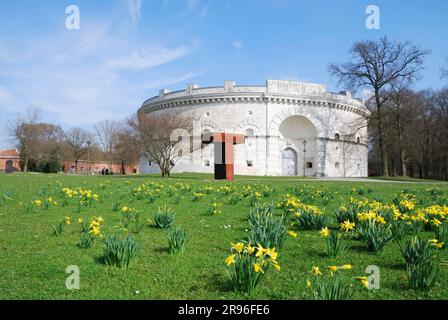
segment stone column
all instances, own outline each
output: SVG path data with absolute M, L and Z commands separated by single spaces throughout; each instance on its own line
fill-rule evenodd
M 266 158 L 267 164 L 266 166 L 267 170 L 266 175 L 271 176 L 277 176 L 281 175 L 281 169 L 279 161 L 280 156 L 279 143 L 279 136 L 268 136 L 267 138 L 266 136 L 267 149 L 267 153 Z
M 327 143 L 328 143 L 327 139 L 323 138 L 316 138 L 316 176 L 318 177 L 322 177 L 326 176 L 327 148 Z

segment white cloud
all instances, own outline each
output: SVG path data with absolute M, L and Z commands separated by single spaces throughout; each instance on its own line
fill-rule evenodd
M 137 25 L 139 24 L 141 18 L 141 14 L 142 0 L 127 0 L 128 4 L 129 13 L 130 13 L 132 21 Z
M 241 41 L 237 40 L 235 40 L 232 44 L 233 48 L 238 49 L 240 49 L 243 45 Z
M 133 89 L 138 90 L 146 90 L 158 88 L 160 89 L 165 87 L 168 86 L 184 82 L 192 78 L 199 76 L 201 74 L 197 73 L 189 72 L 187 74 L 175 77 L 169 77 L 159 78 L 146 83 L 140 84 L 134 87 Z
M 92 23 L 84 22 L 83 27 L 79 32 L 67 35 L 67 31 L 50 34 L 44 37 L 20 38 L 12 38 L 0 45 L 0 75 L 2 82 L 0 89 L 0 110 L 20 111 L 30 107 L 37 107 L 52 117 L 47 121 L 54 121 L 65 126 L 88 126 L 105 119 L 120 119 L 137 110 L 143 101 L 149 97 L 149 89 L 181 82 L 196 75 L 191 72 L 184 72 L 176 75 L 177 70 L 171 70 L 169 77 L 155 77 L 152 68 L 174 61 L 186 55 L 196 46 L 195 42 L 191 45 L 180 44 L 171 48 L 156 39 L 143 39 L 135 35 L 128 29 L 119 30 L 111 28 L 109 23 L 96 21 Z M 154 79 L 151 83 L 147 83 L 148 79 Z M 10 102 L 14 102 L 12 109 Z
M 136 71 L 150 68 L 159 65 L 164 64 L 169 62 L 180 58 L 185 55 L 188 51 L 187 47 L 183 46 L 177 48 L 171 49 L 166 48 L 161 46 L 154 46 L 146 50 L 134 50 L 130 56 L 119 57 L 110 59 L 107 63 L 108 66 L 115 69 L 128 69 Z

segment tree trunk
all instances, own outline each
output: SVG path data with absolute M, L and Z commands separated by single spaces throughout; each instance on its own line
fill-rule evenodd
M 80 160 L 76 159 L 75 162 L 75 172 L 77 175 L 78 171 L 78 161 Z
M 124 175 L 126 175 L 125 166 L 125 162 L 123 161 L 121 161 L 122 173 Z
M 402 176 L 407 176 L 407 173 L 405 159 L 405 153 L 403 143 L 403 132 L 401 124 L 400 111 L 401 110 L 397 109 L 397 126 L 399 145 L 399 153 L 401 172 Z
M 388 157 L 385 149 L 384 142 L 383 132 L 381 108 L 381 104 L 379 92 L 376 88 L 375 93 L 375 97 L 377 106 L 378 118 L 378 123 L 379 147 L 381 156 L 382 176 L 388 177 L 389 176 L 388 165 Z
M 24 165 L 23 172 L 26 173 L 28 172 L 28 166 L 29 160 L 28 156 L 25 156 L 25 160 Z

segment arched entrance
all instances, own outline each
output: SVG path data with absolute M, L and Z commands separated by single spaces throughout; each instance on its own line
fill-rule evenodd
M 282 157 L 281 161 L 282 169 L 282 175 L 285 176 L 296 176 L 297 174 L 297 154 L 293 149 L 289 148 L 282 150 Z
M 7 173 L 12 173 L 14 171 L 13 162 L 12 160 L 8 160 L 7 162 L 6 160 L 6 164 L 5 171 Z
M 281 163 L 282 175 L 297 175 L 300 171 L 300 175 L 315 176 L 317 163 L 316 158 L 316 146 L 317 132 L 313 123 L 306 117 L 298 115 L 294 115 L 287 118 L 280 124 L 279 129 L 280 136 L 279 140 L 282 158 Z M 293 165 L 294 162 L 294 173 L 291 168 Z

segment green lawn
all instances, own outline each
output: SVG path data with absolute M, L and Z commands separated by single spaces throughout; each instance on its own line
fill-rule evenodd
M 0 196 L 12 194 L 12 199 L 0 204 L 0 299 L 243 299 L 248 297 L 233 291 L 224 267 L 224 260 L 229 255 L 230 244 L 246 238 L 249 226 L 247 220 L 250 209 L 248 196 L 232 206 L 228 201 L 233 194 L 241 194 L 244 186 L 251 185 L 252 190 L 269 190 L 258 202 L 275 204 L 287 193 L 294 194 L 305 203 L 316 205 L 333 219 L 332 227 L 337 228 L 332 211 L 352 197 L 374 199 L 390 203 L 396 194 L 403 190 L 416 195 L 417 208 L 448 201 L 448 186 L 444 184 L 437 185 L 388 183 L 268 180 L 250 181 L 250 177 L 238 177 L 234 183 L 207 181 L 212 175 L 178 174 L 169 179 L 161 179 L 155 176 L 106 177 L 18 174 L 10 175 L 0 174 Z M 325 255 L 325 241 L 317 231 L 304 231 L 293 228 L 298 234 L 298 238 L 289 238 L 279 254 L 280 272 L 269 269 L 250 299 L 312 299 L 306 280 L 312 278 L 310 271 L 314 265 L 323 269 L 330 265 L 352 264 L 354 268 L 342 272 L 345 281 L 353 283 L 354 299 L 448 299 L 448 267 L 442 268 L 438 283 L 429 293 L 408 289 L 405 265 L 396 242 L 389 243 L 381 253 L 368 252 L 364 244 L 357 240 L 350 240 L 350 249 L 340 257 L 332 259 Z M 139 210 L 145 224 L 141 232 L 134 235 L 140 246 L 139 253 L 128 269 L 108 267 L 102 263 L 103 245 L 101 239 L 96 240 L 92 248 L 83 250 L 77 246 L 80 236 L 77 223 L 78 217 L 87 220 L 97 215 L 104 218 L 103 236 L 114 233 L 121 235 L 126 234 L 121 225 L 121 212 L 112 210 L 114 205 L 120 208 L 124 206 Z M 185 253 L 176 257 L 167 252 L 166 231 L 155 228 L 152 222 L 154 212 L 165 204 L 176 212 L 176 224 L 187 230 L 189 241 Z M 60 191 L 63 187 L 90 189 L 99 196 L 92 207 L 82 207 L 78 213 L 77 201 L 70 200 L 65 205 Z M 350 278 L 364 275 L 368 265 L 378 265 L 381 273 L 381 290 L 367 290 Z M 68 291 L 65 286 L 66 276 L 65 269 L 71 265 L 79 266 L 81 275 L 81 290 Z M 135 190 L 139 185 L 152 183 L 151 190 L 157 189 L 154 203 L 148 203 L 148 196 Z M 52 235 L 52 226 L 69 217 L 73 220 L 59 237 Z M 222 214 L 210 216 L 206 213 L 210 198 L 222 203 Z M 44 200 L 51 197 L 58 203 L 46 209 L 42 206 L 27 210 L 32 200 Z M 207 185 L 215 189 L 198 201 L 192 201 L 193 192 L 206 192 Z M 216 190 L 225 185 L 235 186 L 235 190 L 227 196 Z M 422 232 L 422 237 L 434 239 L 434 232 Z

